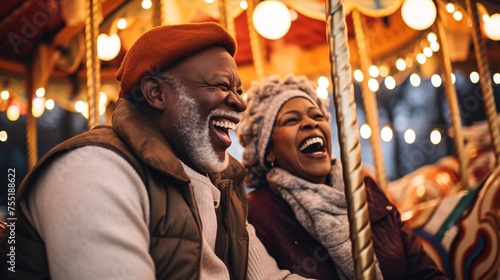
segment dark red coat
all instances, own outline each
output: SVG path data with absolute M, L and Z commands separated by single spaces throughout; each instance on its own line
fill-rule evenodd
M 282 199 L 273 193 L 266 185 L 248 194 L 248 203 L 249 209 L 248 220 L 255 227 L 257 235 L 266 247 L 270 255 L 274 257 L 281 269 L 286 269 L 306 277 L 321 279 L 339 279 L 335 266 L 326 249 L 312 237 L 306 231 L 299 223 L 289 205 Z M 401 221 L 399 212 L 372 179 L 367 177 L 365 180 L 374 249 L 376 253 L 384 279 L 447 279 L 434 263 L 426 254 L 417 238 L 407 224 Z

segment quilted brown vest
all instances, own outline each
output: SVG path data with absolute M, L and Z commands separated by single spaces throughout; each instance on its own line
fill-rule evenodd
M 77 148 L 90 145 L 104 147 L 117 153 L 131 164 L 145 183 L 150 201 L 150 253 L 155 264 L 157 279 L 199 279 L 202 242 L 200 220 L 193 197 L 188 186 L 189 180 L 180 180 L 142 163 L 136 157 L 130 149 L 115 133 L 111 127 L 101 126 L 70 139 L 57 146 L 44 156 L 22 182 L 17 195 L 18 204 L 16 230 L 16 273 L 7 272 L 6 253 L 6 242 L 2 242 L 1 254 L 2 262 L 1 279 L 50 279 L 47 262 L 44 243 L 30 221 L 30 216 L 26 203 L 27 195 L 33 182 L 44 169 L 60 155 Z M 244 175 L 240 164 L 232 157 L 230 165 L 222 174 L 211 174 L 211 179 L 221 192 L 221 202 L 217 213 L 219 222 L 216 249 L 216 253 L 224 262 L 230 271 L 231 279 L 246 279 L 248 259 L 248 236 L 245 226 L 247 211 L 244 190 L 241 183 Z

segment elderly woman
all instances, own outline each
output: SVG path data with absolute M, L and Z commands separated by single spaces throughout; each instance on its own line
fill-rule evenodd
M 272 76 L 259 83 L 254 82 L 247 94 L 248 109 L 242 114 L 242 119 L 237 129 L 238 138 L 244 149 L 242 163 L 249 172 L 246 179 L 247 187 L 256 189 L 248 194 L 249 211 L 248 220 L 255 228 L 259 237 L 282 269 L 288 269 L 303 276 L 320 279 L 355 279 L 344 188 L 340 163 L 331 153 L 332 149 L 329 120 L 330 116 L 326 108 L 328 101 L 319 99 L 316 95 L 314 86 L 304 77 L 290 75 L 282 79 L 278 76 Z M 365 181 L 376 262 L 377 279 L 447 279 L 427 255 L 407 224 L 401 221 L 399 212 L 372 180 L 367 177 Z

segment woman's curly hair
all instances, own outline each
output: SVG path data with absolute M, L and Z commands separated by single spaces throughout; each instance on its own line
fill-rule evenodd
M 247 110 L 241 114 L 241 121 L 236 130 L 240 143 L 244 148 L 242 162 L 248 172 L 246 183 L 249 188 L 257 188 L 266 183 L 266 174 L 270 169 L 270 165 L 265 160 L 276 117 L 279 110 L 286 101 L 292 98 L 301 96 L 307 98 L 317 105 L 324 115 L 328 122 L 331 116 L 327 109 L 330 100 L 318 98 L 314 85 L 304 76 L 296 76 L 290 74 L 282 78 L 277 75 L 273 75 L 266 78 L 261 82 L 252 81 L 251 88 L 246 92 L 247 100 Z

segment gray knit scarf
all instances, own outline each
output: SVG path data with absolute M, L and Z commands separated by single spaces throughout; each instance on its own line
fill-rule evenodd
M 347 205 L 344 190 L 341 168 L 338 164 L 332 164 L 331 174 L 331 186 L 323 184 L 314 184 L 292 175 L 282 169 L 277 167 L 273 168 L 268 172 L 267 177 L 271 190 L 285 200 L 292 208 L 298 221 L 312 236 L 325 247 L 336 265 L 339 275 L 341 279 L 355 279 L 354 264 L 353 262 L 351 241 L 349 237 L 349 224 L 347 214 Z M 377 279 L 383 279 L 377 260 L 375 256 L 376 271 Z

